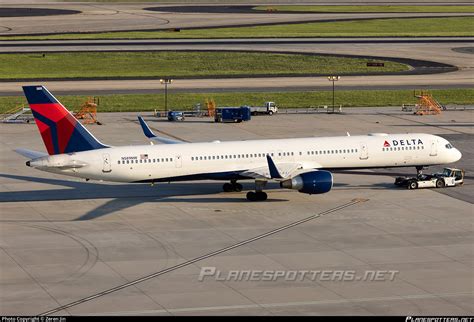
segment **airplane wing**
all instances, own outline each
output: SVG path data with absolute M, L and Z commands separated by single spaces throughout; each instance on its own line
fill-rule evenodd
M 137 116 L 145 136 L 147 137 L 151 140 L 166 144 L 175 144 L 188 143 L 186 142 L 181 140 L 168 138 L 155 135 L 141 116 Z
M 49 154 L 41 152 L 26 149 L 20 148 L 13 150 L 17 153 L 25 157 L 32 159 L 34 159 L 46 156 Z
M 247 170 L 240 173 L 243 176 L 260 180 L 274 180 L 279 181 L 288 179 L 300 174 L 320 168 L 320 164 L 314 163 L 309 164 L 297 163 L 275 163 L 271 157 L 272 156 L 267 155 L 267 166 L 260 167 Z
M 292 176 L 296 171 L 303 169 L 302 165 L 298 163 L 281 163 L 275 164 L 272 159 L 268 154 L 267 157 L 268 166 L 259 167 L 247 170 L 241 173 L 241 175 L 258 179 L 266 180 L 275 179 L 285 179 Z

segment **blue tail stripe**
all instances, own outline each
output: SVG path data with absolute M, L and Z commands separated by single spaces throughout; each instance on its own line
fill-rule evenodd
M 35 86 L 23 86 L 23 88 L 24 92 L 29 104 L 42 104 L 59 103 L 43 86 L 39 85 Z M 42 88 L 39 91 L 38 88 Z
M 49 126 L 52 138 L 52 140 L 54 151 L 55 154 L 59 154 L 58 136 L 57 131 L 57 127 L 55 122 L 38 113 L 33 110 L 32 109 L 32 113 L 34 117 L 43 123 Z
M 86 151 L 91 150 L 104 148 L 108 148 L 108 146 L 103 145 L 92 137 L 85 129 L 82 124 L 78 123 L 74 130 L 66 147 L 64 152 L 66 153 Z

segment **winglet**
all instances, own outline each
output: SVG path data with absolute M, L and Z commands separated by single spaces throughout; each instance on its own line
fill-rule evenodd
M 138 119 L 142 128 L 143 131 L 146 137 L 151 138 L 155 137 L 157 136 L 153 133 L 144 120 L 141 116 L 138 116 Z
M 279 179 L 283 178 L 279 172 L 277 168 L 270 155 L 267 154 L 267 160 L 270 173 L 271 178 L 274 179 Z
M 178 144 L 185 143 L 185 141 L 175 139 L 167 138 L 160 136 L 155 135 L 141 116 L 137 116 L 143 131 L 146 137 L 153 141 L 160 142 L 166 144 Z

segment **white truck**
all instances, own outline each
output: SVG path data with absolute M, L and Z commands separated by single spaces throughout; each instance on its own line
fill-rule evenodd
M 463 184 L 464 175 L 464 171 L 460 169 L 448 168 L 444 168 L 443 172 L 429 175 L 421 174 L 416 177 L 397 177 L 395 181 L 395 185 L 399 186 L 403 186 L 408 189 L 429 188 L 441 188 L 459 185 Z
M 273 114 L 278 112 L 278 108 L 275 103 L 276 102 L 265 102 L 264 106 L 250 106 L 250 110 L 252 115 L 263 114 L 273 115 Z

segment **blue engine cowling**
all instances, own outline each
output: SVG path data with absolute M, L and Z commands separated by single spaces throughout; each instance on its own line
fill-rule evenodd
M 279 183 L 282 188 L 293 189 L 297 190 L 302 193 L 313 194 L 320 194 L 328 192 L 331 190 L 333 183 L 333 177 L 331 172 L 322 170 L 304 173 L 303 173 L 292 178 Z

